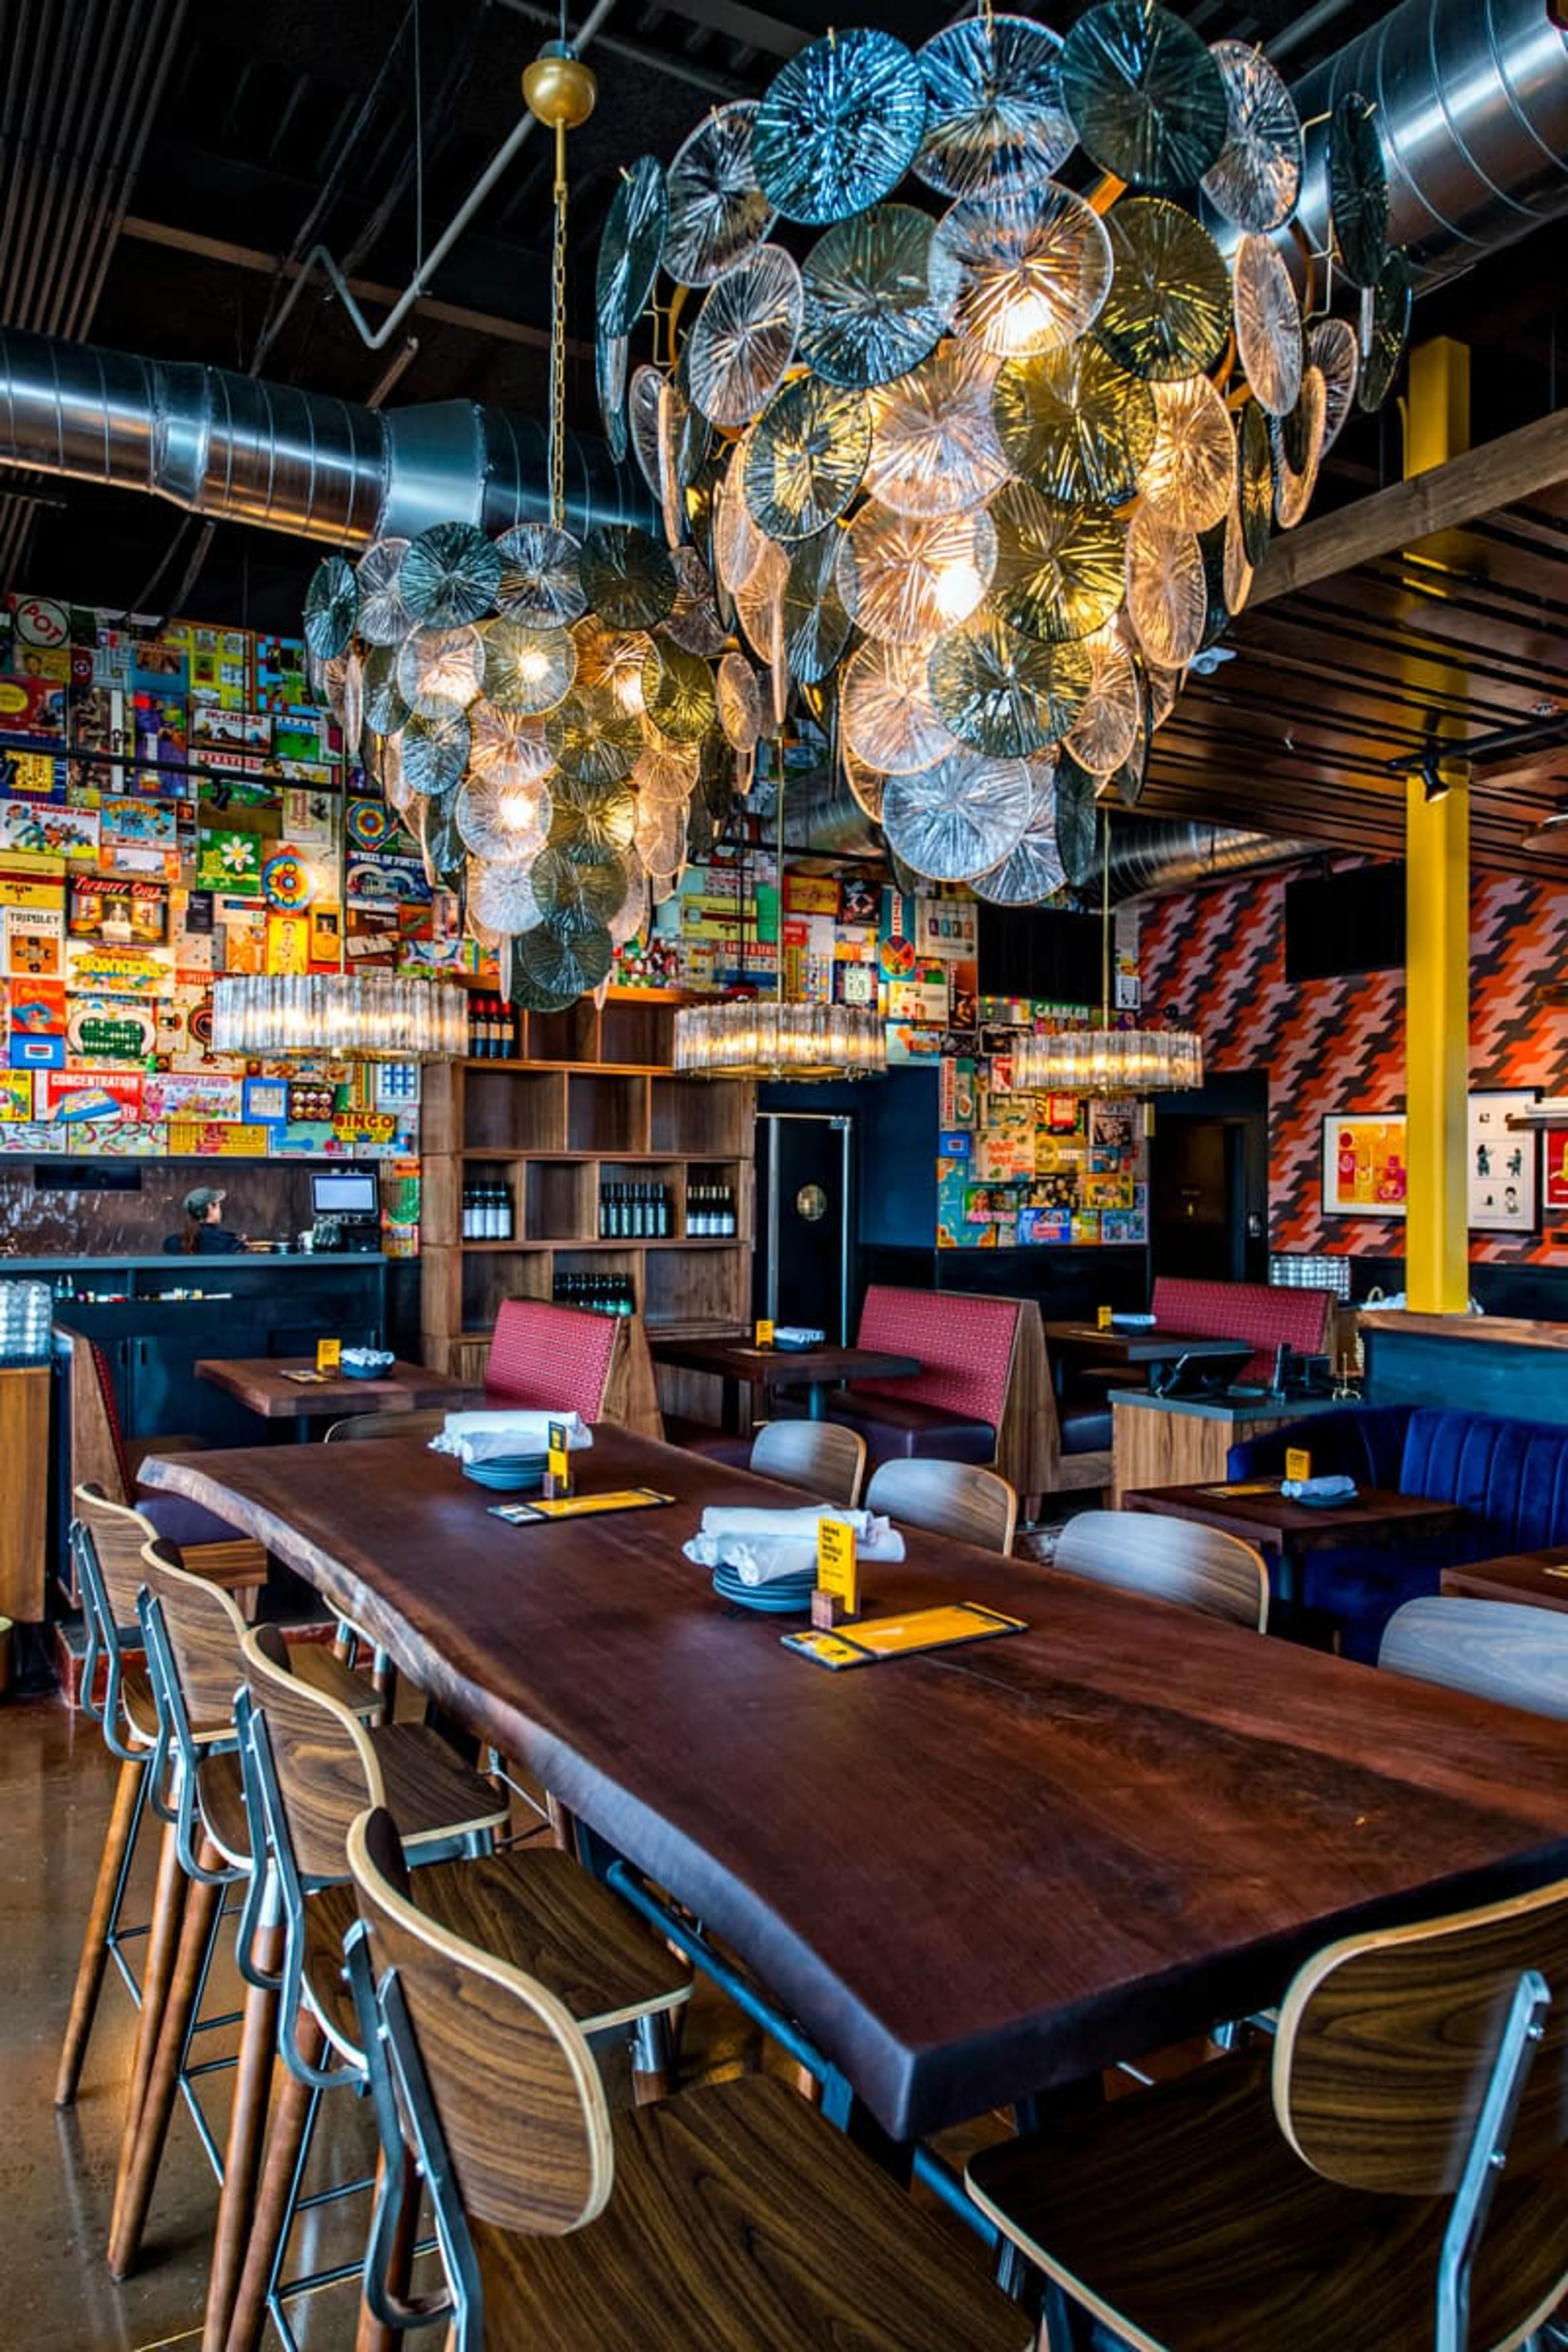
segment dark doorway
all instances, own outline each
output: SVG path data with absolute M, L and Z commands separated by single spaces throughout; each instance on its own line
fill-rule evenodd
M 1268 1277 L 1268 1082 L 1266 1075 L 1247 1073 L 1212 1076 L 1203 1090 L 1158 1103 L 1150 1147 L 1150 1231 L 1152 1273 L 1219 1280 L 1264 1282 Z
M 850 1115 L 764 1112 L 757 1118 L 757 1247 L 754 1262 L 754 1313 L 778 1324 L 824 1329 L 829 1344 L 841 1344 L 847 1337 L 847 1291 L 852 1246 L 853 1124 Z

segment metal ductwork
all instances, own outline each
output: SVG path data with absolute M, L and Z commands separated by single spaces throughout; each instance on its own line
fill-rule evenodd
M 1390 238 L 1410 253 L 1417 291 L 1429 290 L 1568 211 L 1568 41 L 1559 0 L 1403 0 L 1405 4 L 1304 78 L 1292 92 L 1308 131 L 1308 166 L 1297 215 L 1315 253 L 1329 247 L 1325 118 L 1343 93 L 1357 91 L 1374 104 L 1390 184 Z
M 1171 889 L 1185 888 L 1260 868 L 1322 854 L 1322 844 L 1182 820 L 1140 822 L 1113 825 L 1110 835 L 1109 887 L 1111 902 L 1118 903 Z
M 191 363 L 165 363 L 15 330 L 0 329 L 0 459 L 72 478 L 148 492 L 205 518 L 242 521 L 336 545 L 355 546 L 384 535 L 412 536 L 437 520 L 463 520 L 495 534 L 516 521 L 547 516 L 547 435 L 544 425 L 523 415 L 453 401 L 384 412 L 238 373 Z M 604 443 L 588 436 L 567 436 L 567 513 L 580 530 L 592 522 L 647 518 L 642 487 L 618 476 Z

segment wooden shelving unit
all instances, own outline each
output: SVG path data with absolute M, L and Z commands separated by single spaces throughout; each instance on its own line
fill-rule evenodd
M 510 1297 L 551 1299 L 558 1276 L 609 1276 L 630 1283 L 637 1307 L 650 1329 L 742 1327 L 751 1315 L 754 1090 L 749 1084 L 680 1076 L 670 1068 L 673 1017 L 680 998 L 632 991 L 611 994 L 602 1010 L 584 999 L 560 1015 L 522 1015 L 520 1060 L 479 1059 L 435 1066 L 427 1072 L 423 1105 L 422 1328 L 426 1363 L 469 1378 L 482 1363 L 500 1304 Z M 668 1238 L 604 1238 L 598 1233 L 600 1186 L 626 1183 L 661 1184 L 669 1192 L 672 1229 Z M 513 1239 L 464 1242 L 461 1232 L 463 1187 L 473 1182 L 504 1186 L 511 1202 Z M 688 1234 L 688 1193 L 702 1184 L 727 1187 L 734 1193 L 737 1232 L 731 1239 Z

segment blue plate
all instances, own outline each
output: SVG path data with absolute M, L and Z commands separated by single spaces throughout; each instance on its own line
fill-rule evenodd
M 809 1611 L 814 1578 L 804 1582 L 792 1580 L 758 1587 L 746 1586 L 733 1571 L 719 1569 L 713 1572 L 712 1588 L 717 1596 L 728 1603 L 766 1614 L 802 1613 Z
M 511 1492 L 538 1487 L 542 1483 L 545 1466 L 545 1457 L 500 1457 L 485 1462 L 462 1465 L 462 1475 L 493 1491 Z
M 390 1370 L 395 1359 L 389 1357 L 383 1362 L 369 1364 L 354 1364 L 343 1360 L 339 1366 L 342 1375 L 351 1379 L 363 1380 L 384 1379 Z

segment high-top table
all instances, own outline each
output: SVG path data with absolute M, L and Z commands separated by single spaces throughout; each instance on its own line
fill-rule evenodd
M 491 1496 L 413 1439 L 342 1449 L 253 1449 L 151 1459 L 142 1475 L 223 1513 L 316 1584 L 473 1731 L 525 1764 L 591 1831 L 701 1917 L 773 1990 L 886 2131 L 900 2141 L 1084 2076 L 1118 2058 L 1277 2000 L 1300 1961 L 1345 1930 L 1498 1895 L 1568 1874 L 1568 1735 L 1562 1725 L 1259 1637 L 1209 1619 L 911 1531 L 906 1564 L 876 1567 L 875 1590 L 885 1610 L 966 1597 L 1026 1619 L 1028 1633 L 834 1675 L 780 1647 L 781 1620 L 731 1612 L 679 1550 L 710 1501 L 798 1504 L 799 1496 L 688 1454 L 601 1428 L 575 1465 L 582 1489 L 647 1484 L 680 1498 L 670 1508 L 517 1528 L 491 1515 Z

